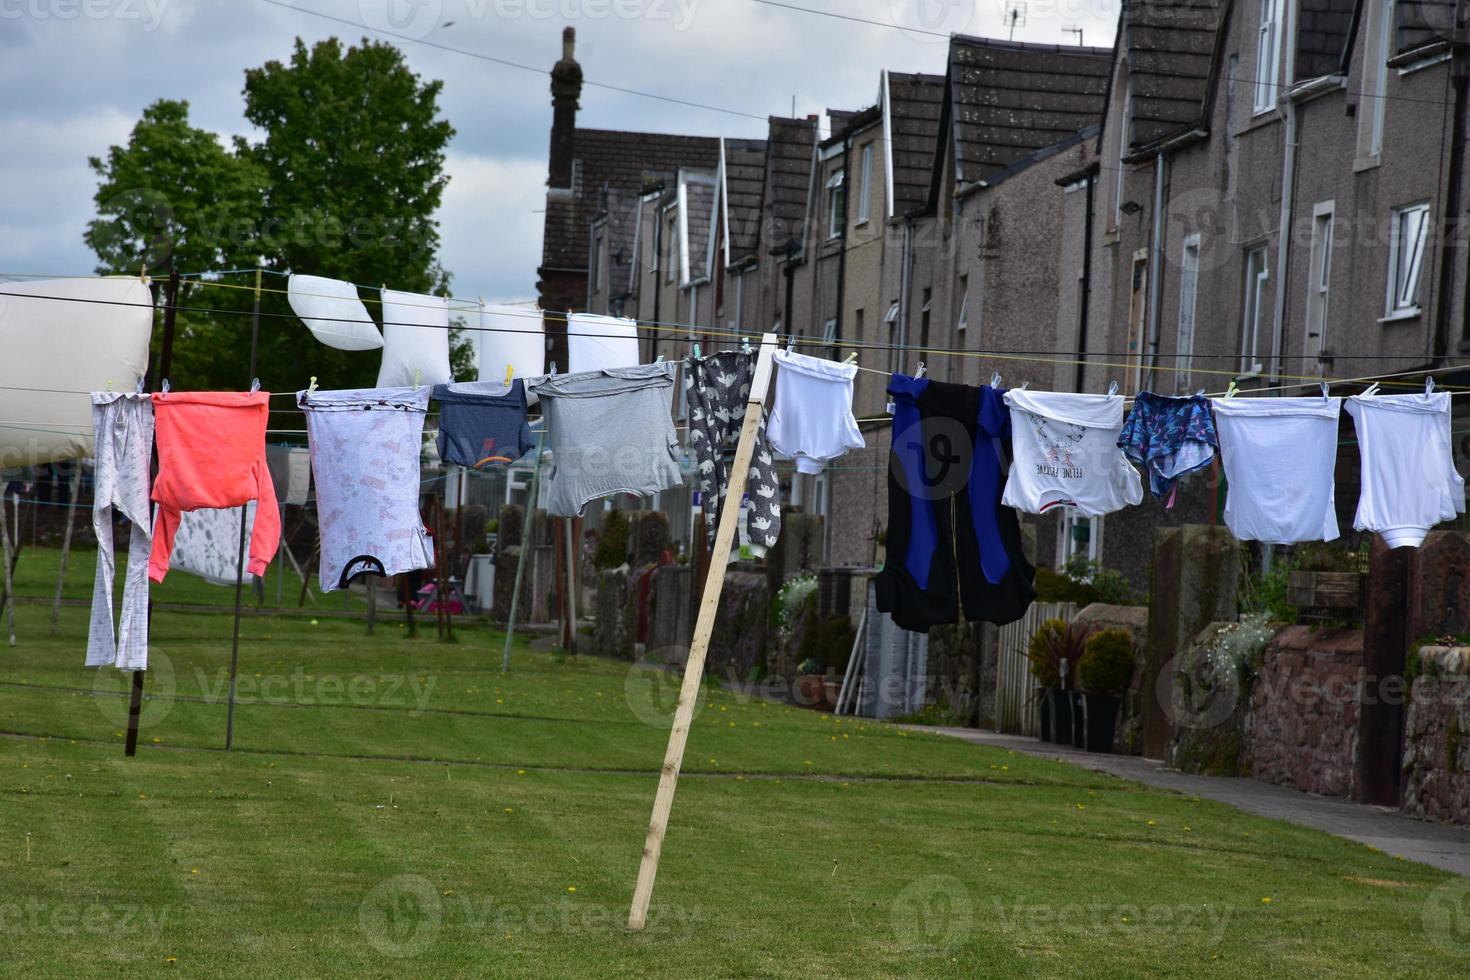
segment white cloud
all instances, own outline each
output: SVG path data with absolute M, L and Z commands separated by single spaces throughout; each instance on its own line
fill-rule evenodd
M 491 302 L 526 299 L 535 295 L 536 269 L 540 261 L 546 168 L 544 160 L 500 160 L 485 156 L 452 154 L 445 160 L 450 179 L 439 215 L 442 239 L 441 258 L 444 266 L 454 274 L 453 293 L 467 299 L 482 294 Z

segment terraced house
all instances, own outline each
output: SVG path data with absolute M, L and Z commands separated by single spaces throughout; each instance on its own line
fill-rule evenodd
M 1418 385 L 1430 371 L 1444 384 L 1470 381 L 1447 366 L 1470 346 L 1470 308 L 1465 301 L 1470 253 L 1458 233 L 1464 205 L 1468 53 L 1454 42 L 1455 4 L 1436 0 L 1128 0 L 1111 49 L 1028 45 L 955 35 L 935 75 L 876 71 L 873 105 L 803 120 L 771 118 L 764 139 L 650 137 L 638 187 L 587 171 L 572 186 L 555 230 L 560 240 L 587 242 L 584 306 L 679 326 L 682 337 L 723 345 L 706 330 L 779 331 L 832 358 L 861 353 L 855 408 L 869 445 L 818 477 L 790 475 L 783 497 L 826 518 L 828 564 L 868 564 L 878 556 L 886 511 L 885 372 L 925 367 L 939 379 L 1088 391 L 1220 392 L 1229 384 L 1299 394 L 1351 377 Z M 1144 589 L 1155 528 L 1215 519 L 1224 496 L 1203 472 L 1185 482 L 1172 509 L 1153 500 L 1094 521 L 1065 514 L 1031 520 L 1039 563 L 1058 565 L 1077 555 L 1120 569 Z M 1350 529 L 1357 496 L 1357 453 L 1345 418 L 1337 497 L 1340 526 Z M 556 165 L 558 145 L 593 146 L 617 136 L 574 127 L 570 137 L 554 129 L 551 195 L 564 193 Z M 658 140 L 678 140 L 679 160 Z

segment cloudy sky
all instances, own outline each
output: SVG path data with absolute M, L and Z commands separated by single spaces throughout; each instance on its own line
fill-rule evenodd
M 227 135 L 253 135 L 241 115 L 243 70 L 290 55 L 293 39 L 373 37 L 399 44 L 416 73 L 445 82 L 440 108 L 458 132 L 448 151 L 450 181 L 441 213 L 442 259 L 458 296 L 513 300 L 533 297 L 539 255 L 550 107 L 547 72 L 560 55 L 560 30 L 570 23 L 578 32 L 577 56 L 586 77 L 578 123 L 590 127 L 746 137 L 763 137 L 767 114 L 807 113 L 873 104 L 881 69 L 943 73 L 946 32 L 1006 37 L 1008 9 L 1022 7 L 1015 39 L 1051 44 L 1076 44 L 1079 26 L 1088 45 L 1112 45 L 1118 0 L 791 0 L 790 7 L 816 8 L 858 20 L 815 15 L 756 0 L 0 0 L 0 273 L 90 273 L 95 259 L 81 240 L 97 183 L 85 160 L 123 142 L 144 107 L 159 98 L 188 99 L 194 125 Z M 698 108 L 616 90 L 649 93 L 716 108 Z M 535 70 L 522 70 L 461 52 L 514 62 Z

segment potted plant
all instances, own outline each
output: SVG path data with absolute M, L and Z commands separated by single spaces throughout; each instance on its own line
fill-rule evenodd
M 1087 751 L 1107 752 L 1112 750 L 1121 700 L 1132 679 L 1134 668 L 1134 641 L 1131 631 L 1114 628 L 1095 632 L 1087 639 L 1083 656 L 1078 664 L 1077 678 L 1085 700 L 1085 747 Z
M 798 701 L 801 705 L 811 707 L 821 707 L 825 700 L 823 667 L 815 658 L 809 657 L 798 665 L 796 682 Z
M 1083 654 L 1090 627 L 1086 624 L 1074 623 L 1058 618 L 1043 622 L 1031 639 L 1027 653 L 1031 671 L 1043 689 L 1043 704 L 1050 704 L 1050 739 L 1057 744 L 1073 744 L 1073 694 L 1068 688 L 1076 664 Z

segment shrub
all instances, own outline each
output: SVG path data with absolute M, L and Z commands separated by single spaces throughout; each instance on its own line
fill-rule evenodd
M 611 510 L 605 516 L 600 536 L 594 555 L 594 562 L 597 568 L 602 569 L 616 568 L 626 562 L 629 533 L 629 523 L 627 513 L 620 510 Z
M 1071 677 L 1078 662 L 1084 654 L 1087 639 L 1092 627 L 1083 623 L 1071 623 L 1061 618 L 1046 620 L 1038 629 L 1031 639 L 1027 653 L 1032 674 L 1043 687 L 1055 687 L 1060 685 L 1062 677 L 1062 664 L 1067 663 L 1067 675 Z
M 1118 571 L 1102 567 L 1100 563 L 1077 556 L 1069 560 L 1061 572 L 1043 568 L 1037 568 L 1034 583 L 1038 601 L 1051 602 L 1070 602 L 1082 607 L 1095 602 L 1123 605 L 1137 604 L 1139 598 L 1126 578 Z
M 784 583 L 773 599 L 771 612 L 773 625 L 781 636 L 789 638 L 799 618 L 802 605 L 814 597 L 817 589 L 818 581 L 815 575 L 809 573 L 796 576 Z
M 822 674 L 823 670 L 821 664 L 814 658 L 809 657 L 801 662 L 798 666 L 797 671 L 800 675 Z
M 1119 697 L 1127 688 L 1132 678 L 1134 667 L 1134 637 L 1127 629 L 1113 628 L 1095 632 L 1087 638 L 1085 652 L 1077 666 L 1078 685 L 1085 691 L 1091 694 Z

